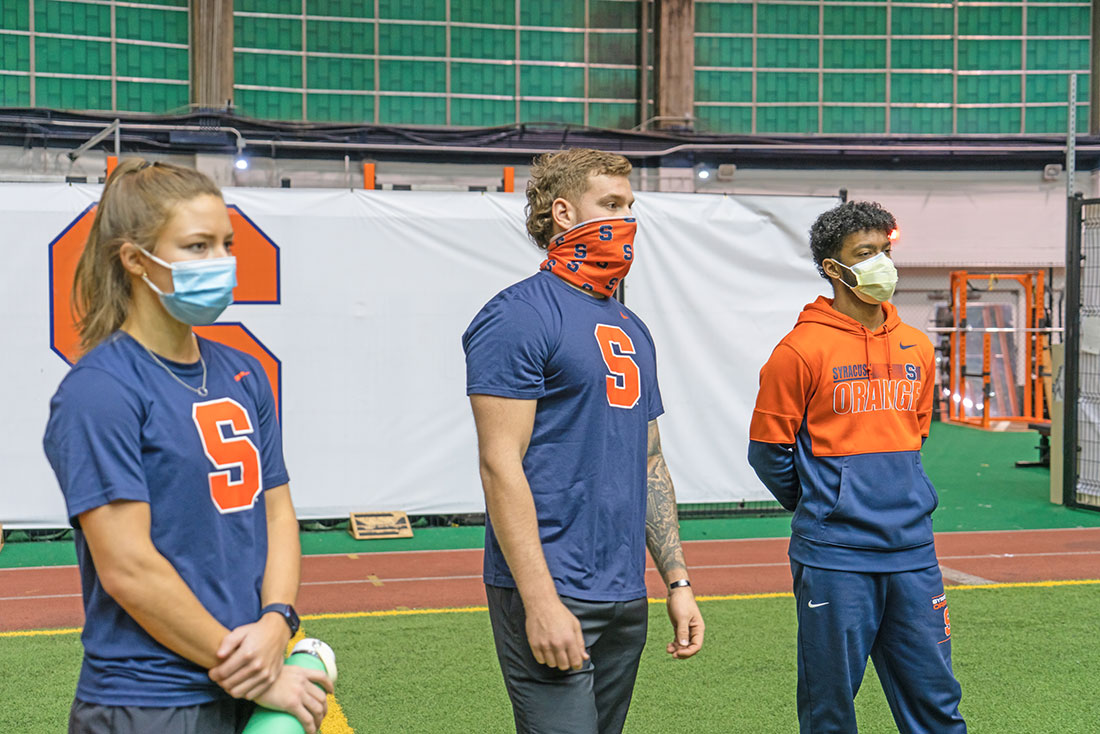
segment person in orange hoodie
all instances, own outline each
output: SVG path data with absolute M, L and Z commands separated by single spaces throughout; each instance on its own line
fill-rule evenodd
M 933 540 L 931 515 L 939 499 L 921 464 L 920 449 L 929 432 L 933 397 L 933 347 L 923 332 L 902 322 L 890 300 L 897 280 L 890 249 L 897 232 L 895 217 L 875 202 L 848 202 L 822 214 L 810 229 L 810 247 L 819 272 L 833 286 L 834 298 L 819 297 L 803 309 L 793 330 L 782 339 L 760 372 L 760 386 L 750 427 L 749 461 L 763 483 L 785 508 L 794 512 L 789 550 L 798 620 L 797 705 L 801 733 L 857 732 L 854 703 L 870 655 L 900 732 L 958 734 L 967 730 L 958 708 L 962 691 L 952 672 L 950 622 Z

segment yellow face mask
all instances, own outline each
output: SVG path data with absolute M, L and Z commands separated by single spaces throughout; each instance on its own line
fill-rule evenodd
M 897 271 L 892 260 L 884 252 L 848 267 L 833 258 L 833 262 L 851 272 L 856 277 L 856 285 L 852 286 L 841 278 L 841 282 L 852 290 L 860 300 L 872 304 L 881 303 L 890 299 L 894 293 L 898 278 Z

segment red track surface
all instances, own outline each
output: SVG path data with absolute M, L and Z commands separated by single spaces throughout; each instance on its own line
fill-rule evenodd
M 485 599 L 481 578 L 482 550 L 456 550 L 321 556 L 304 557 L 299 609 L 302 614 L 484 605 Z M 1055 530 L 945 533 L 937 536 L 937 548 L 947 583 L 1032 581 L 1100 578 L 1100 528 Z M 698 595 L 719 595 L 790 591 L 790 573 L 786 555 L 787 539 L 693 541 L 685 543 L 685 554 L 691 570 L 694 587 Z M 79 575 L 75 566 L 0 570 L 0 631 L 80 626 L 83 622 Z M 652 568 L 647 577 L 651 596 L 664 596 L 663 587 Z

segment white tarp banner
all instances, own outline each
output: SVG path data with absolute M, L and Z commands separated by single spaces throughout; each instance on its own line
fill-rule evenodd
M 220 321 L 240 323 L 282 367 L 279 385 L 285 456 L 300 517 L 341 517 L 353 510 L 401 509 L 416 514 L 483 511 L 473 423 L 466 396 L 461 334 L 478 309 L 499 290 L 533 273 L 544 255 L 525 238 L 522 195 L 328 190 L 225 189 L 226 198 L 279 249 L 277 303 L 233 304 Z M 637 261 L 627 282 L 625 301 L 646 321 L 654 335 L 666 415 L 660 421 L 663 444 L 681 503 L 754 501 L 769 497 L 746 464 L 747 432 L 760 367 L 777 341 L 791 328 L 800 308 L 828 286 L 815 273 L 806 242 L 810 222 L 836 200 L 810 197 L 749 197 L 638 193 Z M 0 279 L 0 313 L 4 318 L 4 357 L 0 362 L 0 461 L 5 469 L 0 489 L 0 521 L 7 526 L 59 526 L 67 522 L 61 496 L 40 445 L 51 396 L 68 368 L 55 347 L 50 299 L 71 286 L 52 275 L 54 242 L 99 197 L 100 186 L 37 184 L 0 185 L 0 229 L 6 236 Z

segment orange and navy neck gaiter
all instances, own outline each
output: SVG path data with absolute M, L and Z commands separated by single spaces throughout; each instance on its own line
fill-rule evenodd
M 539 269 L 549 271 L 583 290 L 610 297 L 630 269 L 634 256 L 634 240 L 637 228 L 636 218 L 603 218 L 581 223 L 552 239 L 545 259 Z

